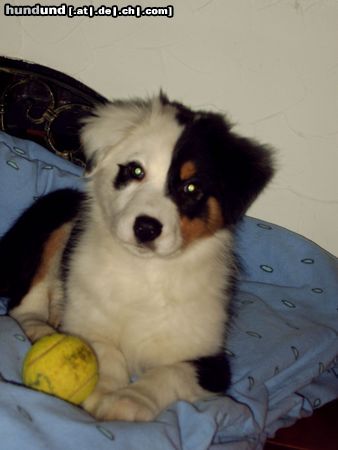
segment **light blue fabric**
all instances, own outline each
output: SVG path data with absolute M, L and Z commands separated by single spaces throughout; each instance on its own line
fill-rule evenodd
M 84 170 L 53 154 L 37 144 L 30 141 L 16 138 L 0 131 L 0 233 L 0 237 L 24 209 L 25 209 L 36 199 L 56 189 L 67 187 L 80 188 L 83 184 L 80 178 Z
M 234 301 L 234 316 L 226 347 L 233 371 L 233 383 L 227 396 L 196 403 L 177 402 L 161 414 L 155 422 L 146 424 L 109 422 L 97 422 L 81 409 L 55 398 L 23 387 L 21 383 L 21 368 L 23 359 L 30 345 L 15 321 L 4 315 L 0 317 L 0 447 L 9 450 L 78 450 L 106 449 L 167 450 L 230 450 L 261 449 L 267 435 L 271 435 L 279 428 L 293 423 L 297 418 L 310 414 L 313 410 L 338 396 L 338 260 L 311 242 L 283 228 L 253 218 L 245 218 L 238 230 L 237 250 L 245 270 L 241 278 L 238 292 Z M 6 160 L 0 160 L 1 200 L 6 193 L 7 210 L 4 216 L 1 209 L 0 226 L 3 230 L 10 225 L 7 215 L 12 218 L 34 197 L 60 186 L 58 181 L 71 185 L 81 183 L 80 172 L 53 155 L 56 177 L 51 181 L 40 182 L 44 172 L 39 161 L 40 157 L 46 163 L 45 151 L 35 153 L 33 144 L 29 144 L 29 161 L 41 169 L 32 173 L 33 182 L 26 173 L 25 192 L 19 190 L 11 191 L 1 174 Z M 6 314 L 5 304 L 0 302 L 0 314 Z M 4 150 L 12 155 L 7 139 Z M 20 142 L 18 148 L 26 150 L 26 142 Z

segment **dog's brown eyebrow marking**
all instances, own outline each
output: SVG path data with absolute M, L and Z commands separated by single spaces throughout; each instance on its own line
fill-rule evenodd
M 181 167 L 180 172 L 180 179 L 184 181 L 185 180 L 187 180 L 193 176 L 196 175 L 197 170 L 195 165 L 194 162 L 190 161 L 186 161 Z

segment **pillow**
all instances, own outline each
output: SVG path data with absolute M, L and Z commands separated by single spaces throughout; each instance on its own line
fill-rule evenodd
M 17 138 L 0 131 L 0 209 L 1 213 L 0 220 L 0 236 L 2 236 L 22 212 L 39 197 L 60 188 L 71 187 L 80 189 L 83 184 L 82 173 L 83 175 L 83 169 L 53 154 L 34 142 Z

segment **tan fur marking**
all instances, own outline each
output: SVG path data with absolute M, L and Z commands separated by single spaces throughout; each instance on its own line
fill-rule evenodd
M 223 217 L 221 207 L 219 203 L 216 198 L 212 197 L 210 197 L 207 202 L 208 206 L 208 221 L 207 221 L 210 234 L 212 234 L 223 227 L 224 225 Z
M 195 164 L 191 161 L 186 161 L 182 166 L 180 172 L 180 176 L 181 180 L 187 180 L 196 174 L 196 168 Z
M 187 245 L 195 240 L 199 238 L 213 235 L 216 231 L 222 228 L 224 226 L 221 208 L 219 203 L 214 197 L 210 197 L 207 202 L 208 212 L 205 218 L 201 218 L 189 219 L 188 217 L 184 216 L 181 217 L 181 231 L 183 239 L 185 245 Z
M 70 232 L 71 228 L 71 224 L 68 223 L 63 225 L 59 228 L 53 232 L 51 234 L 48 240 L 45 244 L 40 265 L 37 272 L 34 277 L 32 282 L 32 286 L 36 285 L 46 277 L 49 271 L 51 263 L 55 255 L 63 249 Z

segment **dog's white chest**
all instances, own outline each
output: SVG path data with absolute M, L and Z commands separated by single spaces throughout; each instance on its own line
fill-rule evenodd
M 191 359 L 218 350 L 213 346 L 220 341 L 219 337 L 223 330 L 225 307 L 219 296 L 224 282 L 223 269 L 218 276 L 217 271 L 211 272 L 184 264 L 179 267 L 179 260 L 172 264 L 163 264 L 159 261 L 153 264 L 141 259 L 136 265 L 131 262 L 136 260 L 132 254 L 130 261 L 116 260 L 113 266 L 102 259 L 101 264 L 90 268 L 91 260 L 87 255 L 78 259 L 69 281 L 69 301 L 65 314 L 65 328 L 69 332 L 81 335 L 89 341 L 98 340 L 110 342 L 121 350 L 125 356 L 131 371 L 137 371 L 160 364 L 169 364 L 177 361 Z

